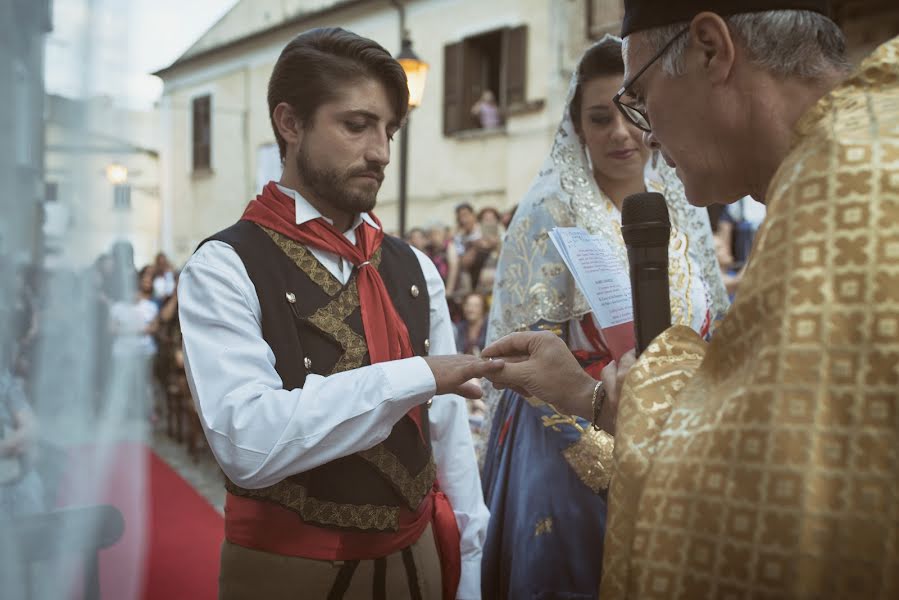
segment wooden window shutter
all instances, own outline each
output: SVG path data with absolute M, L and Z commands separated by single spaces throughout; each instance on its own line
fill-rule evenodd
M 503 88 L 500 93 L 500 103 L 505 108 L 518 104 L 526 103 L 527 40 L 527 26 L 520 26 L 505 30 L 503 40 L 502 72 L 503 76 Z
M 193 99 L 192 105 L 192 119 L 193 170 L 199 170 L 211 168 L 211 97 L 207 95 Z
M 465 129 L 465 120 L 466 112 L 464 104 L 464 86 L 463 75 L 464 41 L 444 46 L 444 135 L 449 135 L 458 131 Z

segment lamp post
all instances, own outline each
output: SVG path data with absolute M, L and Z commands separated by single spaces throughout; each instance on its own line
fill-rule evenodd
M 107 180 L 113 185 L 113 206 L 117 209 L 125 209 L 129 208 L 131 203 L 130 194 L 130 188 L 127 183 L 128 181 L 129 172 L 127 167 L 118 163 L 111 163 L 106 167 L 105 172 Z
M 116 163 L 111 163 L 106 167 L 105 172 L 107 180 L 114 185 L 122 185 L 126 183 L 128 178 L 128 170 L 126 166 Z
M 409 134 L 409 128 L 412 109 L 420 106 L 425 86 L 429 65 L 418 57 L 412 50 L 412 44 L 407 31 L 403 27 L 402 36 L 401 51 L 396 58 L 406 74 L 409 88 L 409 112 L 400 133 L 399 196 L 399 235 L 404 238 L 406 232 L 407 178 Z

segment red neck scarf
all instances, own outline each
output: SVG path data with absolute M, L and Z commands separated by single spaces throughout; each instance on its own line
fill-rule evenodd
M 381 245 L 384 235 L 377 218 L 371 215 L 378 227 L 374 227 L 364 221 L 356 230 L 356 245 L 352 244 L 343 234 L 322 217 L 297 225 L 295 201 L 280 190 L 273 180 L 267 184 L 260 195 L 247 206 L 242 218 L 274 230 L 301 244 L 336 254 L 352 263 L 358 269 L 357 280 L 363 324 L 371 364 L 411 357 L 413 353 L 407 328 L 394 307 L 380 273 L 370 261 Z

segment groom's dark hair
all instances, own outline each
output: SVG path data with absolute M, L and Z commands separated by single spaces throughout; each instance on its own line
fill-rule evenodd
M 599 42 L 587 50 L 578 66 L 575 92 L 569 106 L 569 112 L 575 131 L 580 131 L 580 124 L 583 92 L 582 91 L 585 84 L 596 78 L 611 75 L 623 75 L 625 71 L 622 55 L 622 45 L 620 40 L 609 37 Z
M 268 86 L 268 103 L 271 121 L 282 161 L 286 154 L 286 143 L 280 134 L 274 121 L 274 109 L 282 102 L 289 104 L 304 127 L 310 125 L 319 106 L 335 98 L 341 86 L 364 79 L 374 79 L 384 86 L 391 101 L 397 122 L 401 122 L 407 114 L 409 91 L 405 73 L 399 63 L 379 43 L 340 28 L 335 27 L 309 30 L 296 36 L 282 51 L 275 65 Z

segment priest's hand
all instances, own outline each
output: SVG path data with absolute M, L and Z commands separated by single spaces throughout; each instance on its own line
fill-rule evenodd
M 504 337 L 485 348 L 481 355 L 485 358 L 503 359 L 505 365 L 502 370 L 487 376 L 498 389 L 508 388 L 522 395 L 531 396 L 552 404 L 560 411 L 592 420 L 592 396 L 597 381 L 584 371 L 563 340 L 550 331 L 514 333 Z
M 435 395 L 448 394 L 456 394 L 471 399 L 478 399 L 482 397 L 483 392 L 478 384 L 470 380 L 488 377 L 502 369 L 504 365 L 502 360 L 488 360 L 468 355 L 448 355 L 446 356 L 430 356 L 424 358 L 433 373 L 436 384 L 436 390 Z

